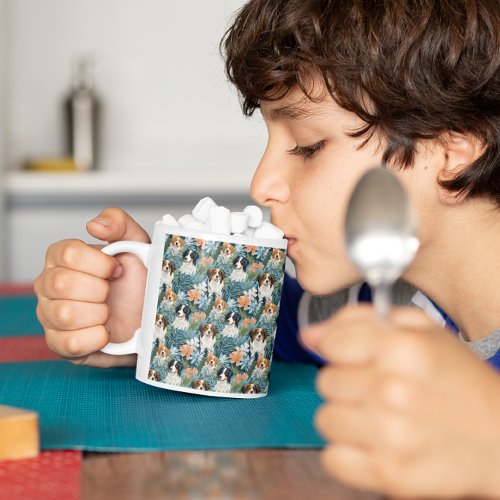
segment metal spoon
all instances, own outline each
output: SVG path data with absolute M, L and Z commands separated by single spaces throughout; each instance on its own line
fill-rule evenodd
M 350 198 L 345 221 L 345 236 L 347 252 L 352 261 L 361 272 L 374 292 L 374 304 L 379 318 L 386 319 L 390 308 L 393 284 L 415 257 L 419 244 L 417 233 L 417 217 L 413 206 L 410 202 L 403 187 L 397 178 L 383 166 L 368 171 L 361 177 Z

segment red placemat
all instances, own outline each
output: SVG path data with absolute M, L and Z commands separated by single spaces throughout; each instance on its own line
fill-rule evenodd
M 82 456 L 81 451 L 58 451 L 43 451 L 38 458 L 0 462 L 0 500 L 22 499 L 27 500 L 74 500 L 80 498 L 80 472 Z
M 81 490 L 80 483 L 82 452 L 78 450 L 57 450 L 55 451 L 42 451 L 38 457 L 30 459 L 16 460 L 0 462 L 0 500 L 22 499 L 27 500 L 70 500 L 79 499 Z M 49 350 L 43 336 L 16 336 L 0 338 L 0 363 L 31 361 L 56 360 L 61 358 Z M 33 288 L 31 284 L 22 285 L 0 284 L 0 296 L 7 297 L 33 295 Z
M 16 337 L 10 337 L 0 338 L 0 363 L 10 362 L 33 361 L 56 360 L 60 360 L 61 357 L 52 352 L 48 347 L 43 336 L 20 336 Z
M 31 283 L 23 284 L 18 284 L 0 283 L 0 295 L 6 296 L 29 295 L 34 295 L 33 285 Z

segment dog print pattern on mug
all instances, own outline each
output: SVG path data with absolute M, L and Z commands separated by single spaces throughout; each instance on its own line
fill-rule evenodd
M 276 248 L 198 239 L 167 234 L 165 242 L 150 364 L 148 378 L 157 382 L 204 391 L 222 393 L 265 394 L 268 388 L 270 368 L 285 265 L 285 250 Z

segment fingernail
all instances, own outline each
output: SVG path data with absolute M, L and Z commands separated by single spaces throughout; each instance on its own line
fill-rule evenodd
M 90 222 L 94 222 L 101 225 L 105 227 L 107 227 L 111 226 L 111 221 L 108 219 L 104 217 L 99 216 L 90 221 Z
M 116 278 L 120 277 L 123 271 L 123 269 L 121 265 L 118 265 L 115 269 L 111 277 L 112 279 L 116 279 Z
M 300 339 L 303 344 L 307 349 L 316 351 L 318 344 L 320 340 L 324 334 L 324 330 L 321 325 L 310 325 L 300 331 Z

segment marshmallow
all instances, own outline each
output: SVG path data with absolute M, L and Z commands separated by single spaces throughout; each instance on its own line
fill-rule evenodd
M 201 199 L 193 210 L 192 215 L 198 220 L 204 222 L 208 221 L 209 212 L 211 207 L 217 207 L 216 203 L 209 197 L 204 197 L 206 198 Z
M 249 216 L 243 212 L 231 212 L 230 216 L 231 224 L 231 233 L 243 233 L 247 228 Z
M 253 237 L 256 229 L 248 227 L 243 233 L 246 237 Z
M 263 219 L 263 215 L 262 210 L 258 207 L 254 205 L 251 205 L 244 208 L 243 212 L 249 216 L 248 225 L 250 227 L 255 228 L 259 227 L 262 223 Z
M 175 218 L 170 214 L 168 214 L 168 213 L 164 215 L 162 219 L 162 223 L 165 224 L 173 226 L 179 226 L 179 224 Z
M 254 236 L 255 238 L 276 239 L 282 239 L 284 235 L 283 231 L 269 222 L 264 221 L 259 227 L 255 229 Z
M 190 214 L 186 214 L 179 218 L 179 223 L 182 227 L 192 229 L 199 230 L 203 230 L 204 228 L 204 223 L 196 219 Z
M 220 206 L 213 206 L 209 208 L 208 222 L 209 228 L 212 233 L 228 235 L 231 233 L 231 213 L 226 207 Z
M 162 219 L 162 223 L 173 226 L 181 226 L 190 229 L 224 235 L 228 235 L 233 234 L 234 236 L 243 237 L 270 239 L 282 239 L 284 235 L 283 231 L 269 222 L 263 221 L 263 212 L 258 206 L 252 205 L 246 206 L 242 212 L 230 212 L 226 207 L 218 206 L 209 196 L 201 199 L 193 210 L 191 214 L 184 215 L 177 220 L 170 214 L 165 214 Z

